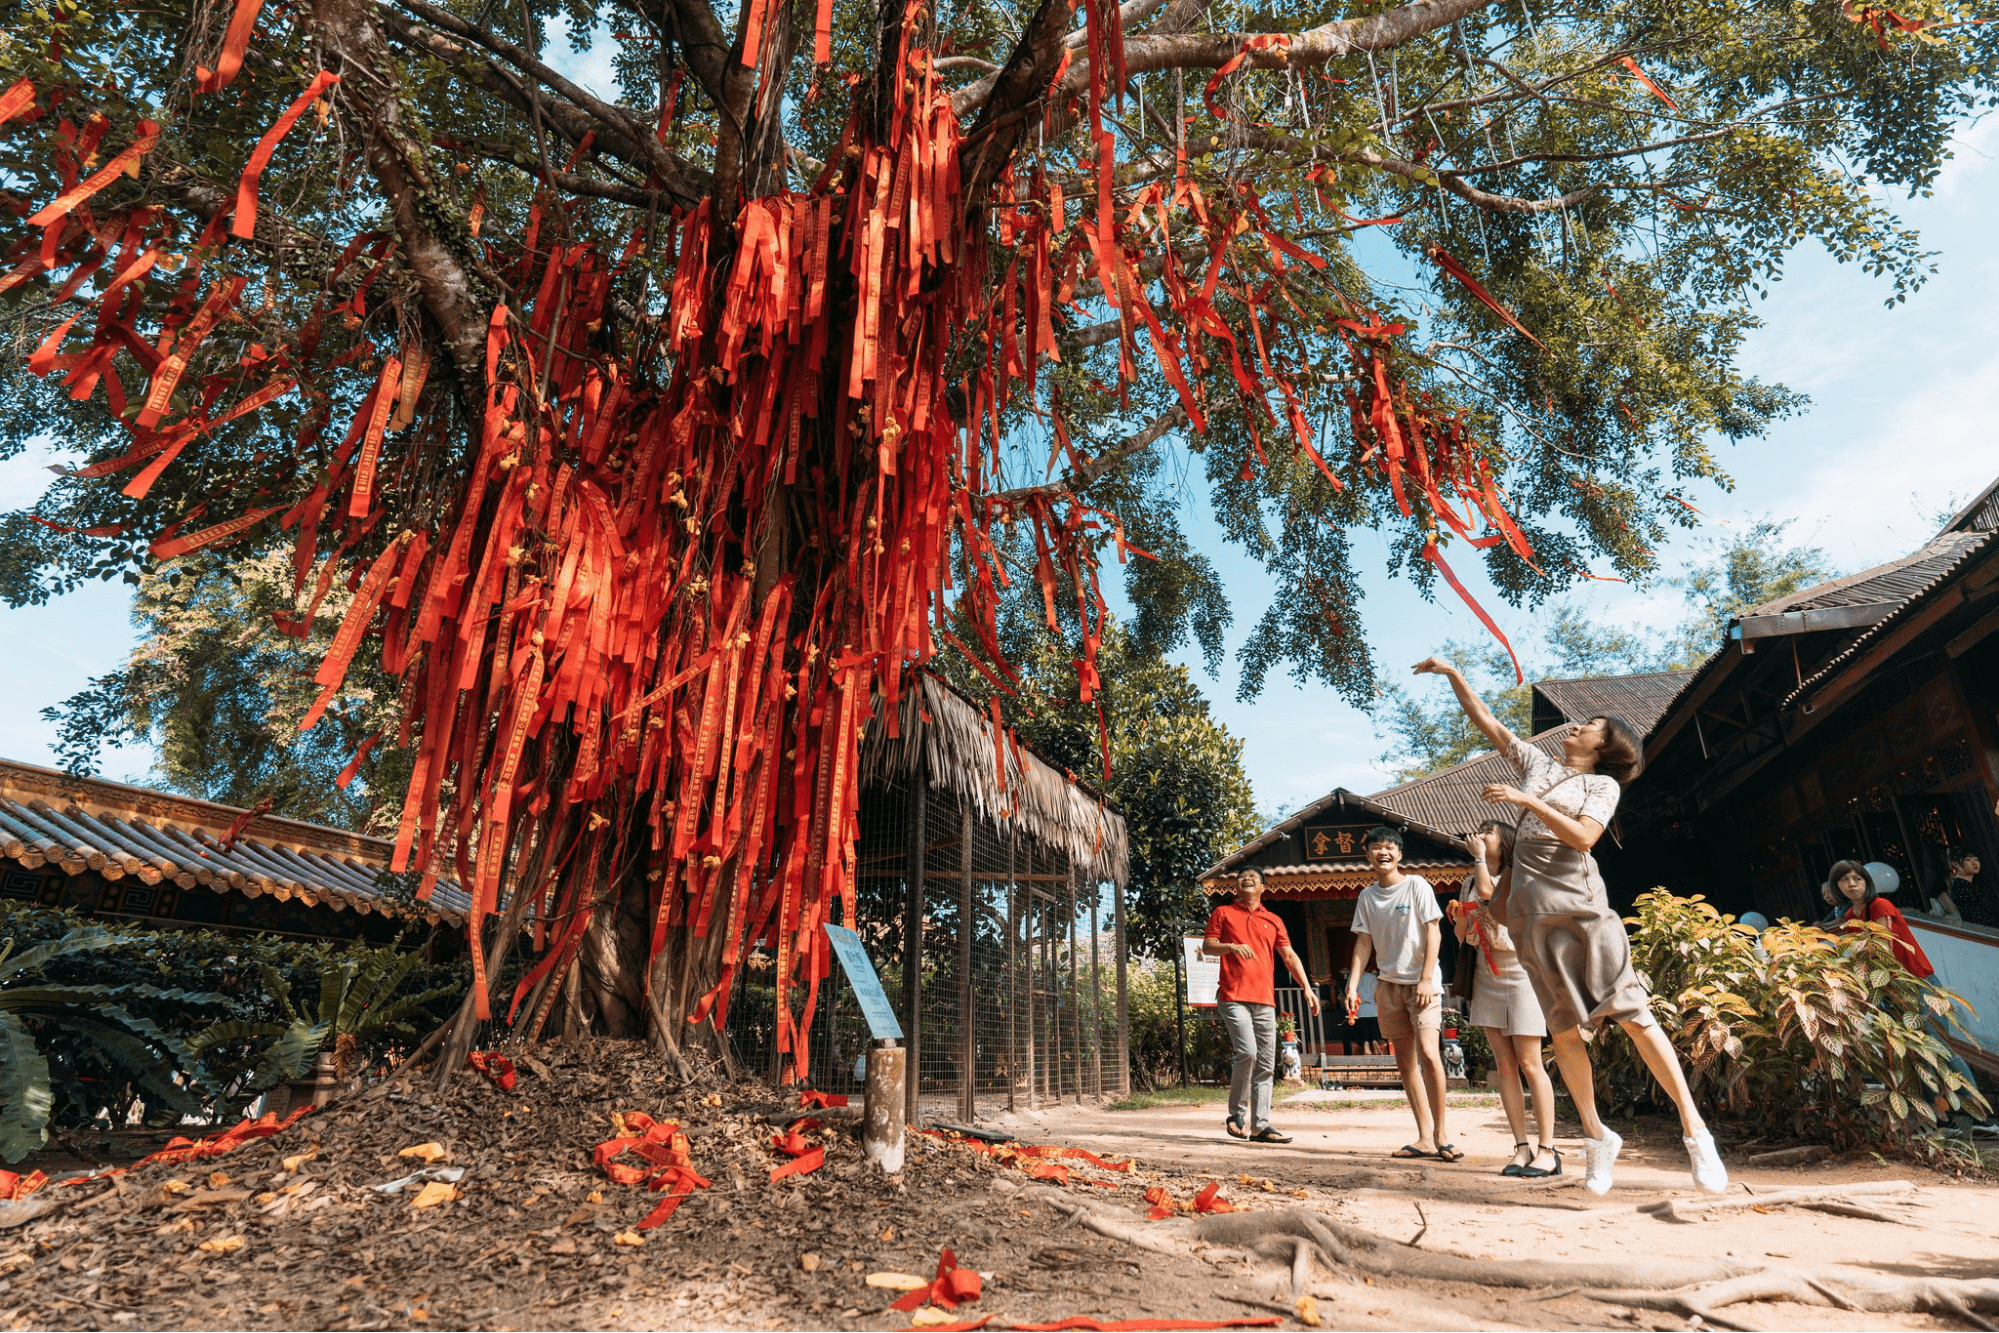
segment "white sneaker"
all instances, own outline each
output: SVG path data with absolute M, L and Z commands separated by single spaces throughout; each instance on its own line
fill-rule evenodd
M 1596 1139 L 1584 1138 L 1585 1160 L 1584 1188 L 1599 1196 L 1607 1194 L 1614 1184 L 1614 1166 L 1623 1143 L 1621 1136 L 1606 1126 L 1602 1138 Z
M 1702 1190 L 1711 1194 L 1723 1194 L 1728 1186 L 1728 1176 L 1710 1132 L 1705 1129 L 1695 1136 L 1682 1138 L 1689 1154 L 1694 1182 Z

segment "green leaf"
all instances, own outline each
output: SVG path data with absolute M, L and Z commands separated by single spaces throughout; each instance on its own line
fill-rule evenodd
M 10 1014 L 0 1011 L 0 1159 L 14 1164 L 46 1143 L 46 1126 L 54 1102 L 48 1064 L 23 1024 Z

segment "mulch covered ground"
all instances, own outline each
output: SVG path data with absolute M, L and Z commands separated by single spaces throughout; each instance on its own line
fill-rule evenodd
M 888 1310 L 899 1293 L 866 1284 L 869 1273 L 934 1274 L 941 1248 L 988 1276 L 982 1301 L 959 1312 L 1022 1321 L 1164 1317 L 1229 1320 L 1281 1313 L 1210 1278 L 1197 1283 L 1163 1257 L 1109 1243 L 1078 1228 L 1019 1188 L 1036 1182 L 1143 1207 L 1140 1194 L 1158 1184 L 1184 1202 L 1211 1177 L 1114 1171 L 1065 1158 L 1070 1180 L 1030 1182 L 1020 1163 L 913 1136 L 907 1169 L 892 1179 L 865 1165 L 852 1131 L 833 1124 L 805 1136 L 827 1150 L 820 1169 L 772 1182 L 771 1169 L 792 1160 L 773 1148 L 765 1114 L 788 1104 L 767 1084 L 681 1086 L 644 1045 L 600 1041 L 587 1048 L 545 1047 L 521 1063 L 511 1092 L 468 1070 L 447 1093 L 374 1089 L 220 1158 L 140 1167 L 107 1182 L 49 1187 L 61 1208 L 0 1233 L 0 1328 L 596 1328 L 601 1327 L 908 1328 L 911 1316 Z M 656 1230 L 635 1232 L 662 1196 L 613 1181 L 592 1161 L 592 1147 L 617 1133 L 613 1115 L 636 1111 L 683 1127 L 692 1168 L 709 1181 Z M 445 1151 L 433 1168 L 464 1168 L 447 1201 L 418 1207 L 419 1181 L 394 1194 L 373 1189 L 424 1165 L 402 1151 L 433 1142 Z M 1228 1180 L 1228 1194 L 1273 1205 L 1294 1202 L 1288 1190 Z M 1060 1176 L 1039 1158 L 1025 1168 Z

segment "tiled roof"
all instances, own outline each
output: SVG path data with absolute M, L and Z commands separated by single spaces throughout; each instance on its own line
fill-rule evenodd
M 1999 530 L 1956 534 L 1966 539 L 1955 547 L 1950 559 L 1925 563 L 1926 581 L 1907 595 L 1893 611 L 1858 636 L 1815 673 L 1801 682 L 1779 702 L 1779 708 L 1791 707 L 1841 671 L 1857 656 L 1895 628 L 1909 614 L 1928 601 L 1930 595 L 1949 585 L 1953 577 L 1973 560 L 1999 548 Z
M 1544 698 L 1561 721 L 1580 723 L 1599 716 L 1619 717 L 1634 729 L 1641 738 L 1649 732 L 1693 674 L 1691 669 L 1616 676 L 1539 681 L 1532 686 L 1538 702 Z
M 1519 778 L 1512 765 L 1496 752 L 1486 752 L 1453 766 L 1372 795 L 1366 799 L 1400 815 L 1460 837 L 1468 836 L 1486 819 L 1498 817 L 1510 820 L 1516 817 L 1506 807 L 1489 804 L 1482 798 L 1482 789 L 1490 783 L 1513 783 Z M 1561 742 L 1575 724 L 1565 723 L 1527 739 L 1529 744 L 1558 759 L 1562 754 Z
M 1195 879 L 1205 886 L 1219 875 L 1231 876 L 1258 852 L 1292 834 L 1329 809 L 1349 805 L 1386 823 L 1405 825 L 1405 831 L 1448 844 L 1456 835 L 1423 820 L 1375 802 L 1374 798 L 1364 797 L 1343 788 L 1336 789 L 1291 815 L 1202 871 Z M 1257 869 L 1267 874 L 1285 873 L 1283 868 L 1259 865 Z M 1355 859 L 1353 866 L 1364 867 L 1365 862 Z
M 1886 564 L 1773 600 L 1743 613 L 1744 619 L 1826 608 L 1901 604 L 1920 593 L 1971 548 L 1987 537 L 1983 532 L 1946 530 L 1918 551 Z
M 377 879 L 386 870 L 393 848 L 387 841 L 332 828 L 270 816 L 255 817 L 229 849 L 222 846 L 224 834 L 245 812 L 236 808 L 14 762 L 0 761 L 0 854 L 32 869 L 53 862 L 73 874 L 89 869 L 113 881 L 132 875 L 149 884 L 170 880 L 184 888 L 203 887 L 310 902 L 339 909 L 463 921 L 470 901 L 455 882 L 440 879 L 427 902 L 406 904 L 387 897 Z

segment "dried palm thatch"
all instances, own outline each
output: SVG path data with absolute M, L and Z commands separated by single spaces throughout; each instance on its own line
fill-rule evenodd
M 945 683 L 927 675 L 901 698 L 898 736 L 891 737 L 879 703 L 863 734 L 860 750 L 860 781 L 864 790 L 913 777 L 946 789 L 968 803 L 977 816 L 1002 830 L 1014 829 L 1062 852 L 1095 881 L 1126 882 L 1130 855 L 1124 819 L 1005 733 L 1000 733 L 997 756 L 993 720 Z

